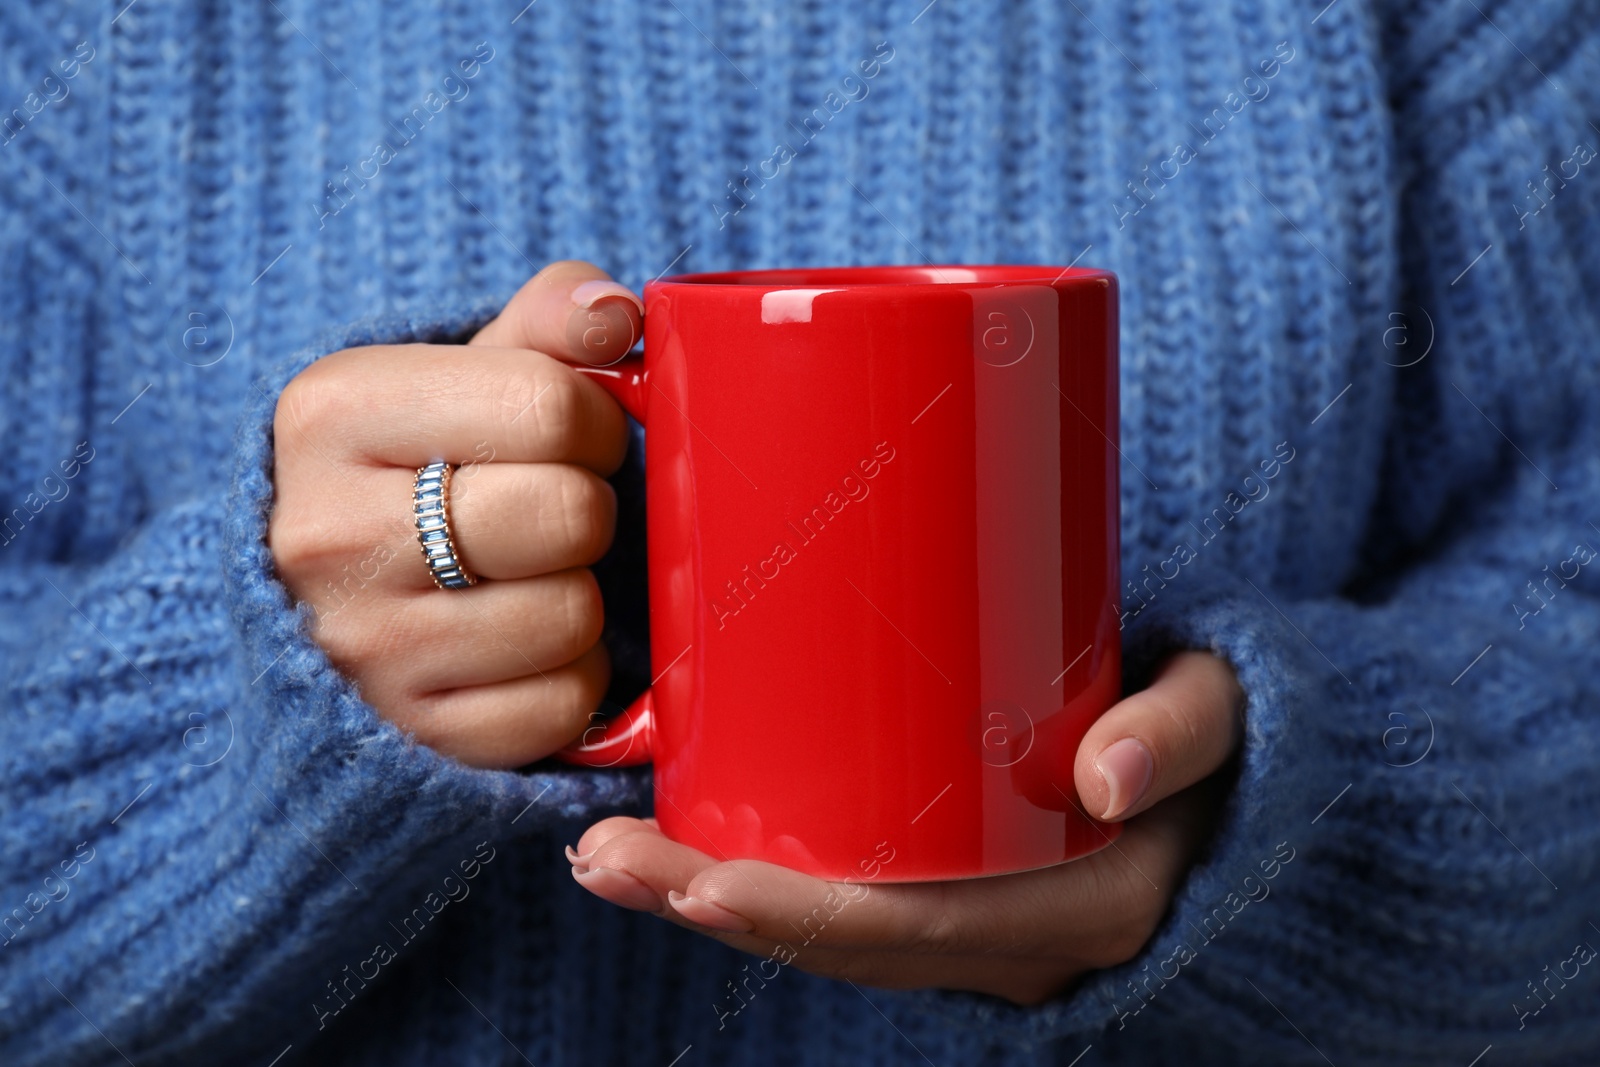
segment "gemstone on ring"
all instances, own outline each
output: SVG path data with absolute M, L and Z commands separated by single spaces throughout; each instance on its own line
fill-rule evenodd
M 419 543 L 430 574 L 438 587 L 445 589 L 460 589 L 476 584 L 478 579 L 461 561 L 454 544 L 449 507 L 449 487 L 454 467 L 444 462 L 435 462 L 418 469 L 413 490 L 413 508 Z

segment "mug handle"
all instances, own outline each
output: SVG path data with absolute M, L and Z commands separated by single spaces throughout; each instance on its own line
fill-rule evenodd
M 599 768 L 640 765 L 650 761 L 654 738 L 654 693 L 648 687 L 629 707 L 616 717 L 590 726 L 578 741 L 554 754 L 555 758 L 569 764 Z M 641 356 L 630 356 L 608 367 L 571 365 L 573 370 L 600 385 L 637 421 L 644 425 L 648 382 Z

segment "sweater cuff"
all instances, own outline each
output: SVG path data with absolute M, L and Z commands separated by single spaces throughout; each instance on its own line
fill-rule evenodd
M 317 358 L 348 347 L 402 343 L 461 344 L 496 314 L 504 299 L 487 297 L 462 308 L 400 312 L 356 322 L 331 331 L 281 364 L 253 388 L 236 438 L 236 465 L 224 524 L 224 570 L 231 618 L 246 652 L 247 692 L 264 722 L 276 724 L 263 734 L 257 785 L 299 825 L 353 843 L 345 873 L 360 884 L 360 869 L 381 878 L 386 856 L 413 851 L 417 843 L 473 834 L 501 837 L 531 832 L 559 821 L 587 818 L 599 811 L 640 809 L 647 794 L 647 773 L 635 770 L 590 771 L 543 764 L 532 774 L 472 769 L 413 740 L 366 704 L 310 637 L 311 609 L 296 605 L 276 575 L 266 537 L 273 496 L 273 421 L 277 400 L 286 383 Z
M 1347 783 L 1341 776 L 1343 761 L 1317 756 L 1335 742 L 1309 713 L 1347 685 L 1280 609 L 1305 610 L 1274 601 L 1242 575 L 1197 572 L 1168 587 L 1137 613 L 1124 616 L 1124 686 L 1127 693 L 1144 688 L 1167 658 L 1182 650 L 1210 651 L 1233 666 L 1246 697 L 1244 734 L 1233 788 L 1219 812 L 1214 835 L 1175 893 L 1166 917 L 1140 954 L 1128 963 L 1088 974 L 1070 994 L 1036 1007 L 1022 1008 L 995 997 L 931 990 L 904 995 L 908 1006 L 1025 1046 L 1067 1038 L 1088 1043 L 1135 1025 L 1145 1008 L 1177 1007 L 1205 993 L 1184 987 L 1189 966 L 1204 967 L 1210 944 L 1235 929 L 1261 926 L 1241 914 L 1252 908 L 1271 909 L 1271 892 L 1296 876 L 1294 860 L 1321 808 L 1336 800 Z M 1232 949 L 1241 948 L 1250 935 L 1234 932 Z

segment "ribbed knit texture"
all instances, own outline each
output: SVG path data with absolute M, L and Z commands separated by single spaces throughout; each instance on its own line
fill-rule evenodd
M 1600 1051 L 1599 972 L 1569 963 L 1578 944 L 1600 945 L 1599 606 L 1594 564 L 1545 586 L 1579 544 L 1600 550 L 1598 162 L 1531 192 L 1581 146 L 1600 147 L 1600 19 L 1591 1 L 1289 0 L 840 2 L 410 2 L 65 5 L 37 0 L 0 9 L 0 526 L 0 1063 L 19 1064 L 938 1063 L 1469 1064 L 1591 1062 Z M 309 640 L 266 552 L 275 396 L 299 368 L 342 345 L 462 339 L 544 262 L 588 257 L 636 287 L 660 272 L 829 263 L 1080 260 L 1122 277 L 1122 491 L 1129 686 L 1176 647 L 1212 648 L 1233 662 L 1248 694 L 1246 745 L 1212 845 L 1178 888 L 1172 912 L 1142 956 L 1037 1009 L 969 995 L 858 990 L 788 970 L 719 1030 L 717 1010 L 744 961 L 718 944 L 592 899 L 573 885 L 559 850 L 602 814 L 646 810 L 642 772 L 466 770 L 384 725 Z M 623 678 L 642 677 L 636 464 L 606 588 Z M 398 950 L 373 982 L 333 995 L 382 941 Z M 797 152 L 764 186 L 752 180 L 782 141 Z M 398 148 L 374 176 L 353 177 L 381 139 Z M 434 908 L 468 863 L 470 895 Z M 200 310 L 209 344 L 178 343 Z

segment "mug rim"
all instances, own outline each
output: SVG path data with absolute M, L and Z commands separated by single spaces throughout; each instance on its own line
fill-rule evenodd
M 1019 264 L 886 264 L 873 265 L 779 268 L 689 273 L 659 278 L 648 284 L 652 287 L 671 286 L 705 290 L 746 291 L 826 288 L 831 289 L 892 289 L 934 291 L 976 287 L 1023 284 L 1058 286 L 1067 283 L 1116 278 L 1110 270 L 1092 267 Z M 869 277 L 873 275 L 892 275 L 888 277 Z

